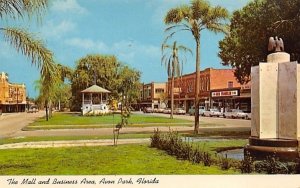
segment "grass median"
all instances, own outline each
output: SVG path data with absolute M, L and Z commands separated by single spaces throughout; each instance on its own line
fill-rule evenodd
M 158 150 L 154 148 L 150 148 L 147 144 L 132 144 L 128 145 L 120 145 L 116 147 L 112 146 L 88 147 L 53 148 L 33 149 L 10 149 L 1 151 L 0 160 L 0 174 L 3 175 L 88 175 L 99 175 L 103 174 L 108 175 L 128 175 L 132 174 L 136 175 L 145 174 L 143 175 L 159 174 L 157 175 L 180 174 L 237 174 L 238 172 L 231 170 L 222 170 L 218 167 L 214 166 L 206 167 L 200 164 L 196 164 L 186 161 L 178 160 L 174 157 L 168 155 L 163 151 Z
M 78 129 L 83 128 L 81 129 L 92 128 L 110 128 L 114 127 L 117 123 L 121 122 L 121 118 L 120 114 L 109 115 L 101 116 L 82 116 L 77 113 L 54 113 L 52 118 L 48 121 L 45 120 L 45 118 L 40 118 L 34 122 L 22 129 L 25 130 L 34 130 L 57 129 Z M 176 126 L 193 126 L 193 121 L 186 120 L 182 119 L 171 119 L 167 117 L 161 117 L 152 115 L 136 114 L 132 114 L 128 120 L 128 127 L 150 127 L 171 126 L 169 127 Z M 206 124 L 202 123 L 203 126 L 206 126 Z

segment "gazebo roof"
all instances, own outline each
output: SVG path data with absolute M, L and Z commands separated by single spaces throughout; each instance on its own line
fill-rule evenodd
M 92 86 L 86 89 L 81 91 L 81 93 L 111 93 L 111 92 L 99 86 L 95 85 Z

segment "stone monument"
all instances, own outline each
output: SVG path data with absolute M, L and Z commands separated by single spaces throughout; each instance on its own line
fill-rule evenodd
M 251 68 L 251 110 L 252 114 L 251 127 L 251 135 L 249 139 L 249 143 L 245 148 L 244 153 L 245 155 L 249 154 L 256 159 L 262 159 L 269 155 L 274 155 L 282 159 L 294 159 L 299 158 L 298 147 L 299 149 L 300 129 L 300 65 L 296 62 L 290 62 L 290 55 L 284 51 L 283 40 L 281 39 L 270 37 L 268 50 L 274 52 L 267 56 L 267 62 L 260 62 L 259 65 Z

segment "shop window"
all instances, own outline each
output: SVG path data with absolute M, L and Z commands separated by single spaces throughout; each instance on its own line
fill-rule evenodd
M 234 82 L 230 81 L 228 83 L 228 88 L 233 88 L 233 83 Z
M 158 88 L 159 89 L 155 89 L 155 93 L 164 93 L 164 89 Z

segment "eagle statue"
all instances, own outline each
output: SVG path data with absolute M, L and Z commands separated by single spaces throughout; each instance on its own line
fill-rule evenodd
M 274 37 L 271 37 L 269 38 L 268 51 L 273 52 L 279 52 L 284 51 L 284 44 L 282 38 L 277 39 L 279 38 L 276 36 L 274 40 Z

